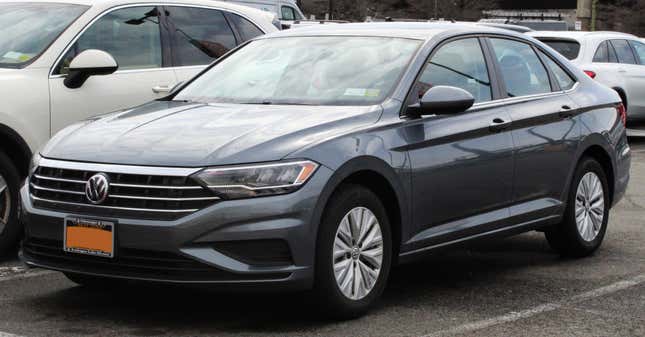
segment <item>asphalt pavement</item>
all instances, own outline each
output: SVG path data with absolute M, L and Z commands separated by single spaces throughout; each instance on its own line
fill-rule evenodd
M 645 336 L 645 139 L 630 139 L 633 157 L 631 181 L 627 195 L 611 212 L 608 231 L 603 246 L 594 256 L 583 259 L 563 259 L 550 250 L 542 234 L 535 232 L 514 237 L 477 243 L 465 248 L 438 253 L 428 259 L 396 267 L 380 304 L 367 315 L 356 320 L 336 322 L 319 319 L 313 304 L 303 294 L 242 294 L 207 292 L 174 287 L 128 286 L 111 289 L 90 290 L 77 286 L 58 273 L 39 270 L 26 270 L 14 257 L 0 262 L 0 337 L 31 336 L 197 336 L 203 335 L 284 336 Z

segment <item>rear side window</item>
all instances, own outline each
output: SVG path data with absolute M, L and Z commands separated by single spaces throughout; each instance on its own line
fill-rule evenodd
M 220 57 L 236 46 L 237 42 L 232 30 L 228 22 L 221 11 L 212 9 L 192 8 L 186 7 L 174 7 L 165 7 L 167 17 L 170 23 L 170 30 L 174 31 L 173 46 L 173 66 L 182 66 L 205 65 Z
M 226 17 L 228 18 L 232 25 L 234 25 L 237 30 L 243 41 L 239 42 L 243 42 L 264 34 L 259 28 L 252 23 L 246 19 L 238 15 L 230 13 L 226 13 Z
M 566 57 L 567 59 L 572 60 L 577 58 L 579 54 L 580 49 L 580 45 L 578 42 L 569 40 L 552 39 L 542 38 L 538 38 L 539 40 L 548 45 L 559 53 Z
M 572 88 L 575 84 L 575 80 L 557 63 L 551 58 L 545 54 L 540 52 L 542 58 L 555 77 L 559 85 L 561 90 L 568 90 Z
M 608 41 L 603 41 L 598 47 L 594 56 L 593 62 L 604 63 L 617 63 L 618 61 L 616 54 L 613 48 Z
M 636 60 L 633 53 L 631 48 L 626 40 L 611 40 L 611 44 L 616 52 L 618 59 L 619 63 L 632 64 L 636 64 Z
M 457 87 L 465 90 L 472 94 L 476 102 L 490 101 L 492 97 L 491 92 L 491 87 L 486 64 L 482 50 L 478 39 L 474 38 L 468 38 L 449 42 L 442 46 L 432 57 L 423 72 L 412 93 L 415 97 L 411 97 L 411 101 L 417 102 L 431 87 L 440 85 Z
M 551 92 L 551 88 L 548 74 L 546 69 L 531 46 L 525 43 L 512 40 L 493 38 L 490 40 L 503 77 L 508 97 L 514 97 L 538 94 Z
M 633 48 L 638 58 L 641 65 L 645 65 L 645 44 L 644 44 L 640 42 L 631 40 L 629 42 Z

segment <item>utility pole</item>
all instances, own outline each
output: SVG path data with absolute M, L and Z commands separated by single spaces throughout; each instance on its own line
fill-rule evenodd
M 593 10 L 593 2 L 596 0 L 577 0 L 577 7 L 576 14 L 577 18 L 582 24 L 582 30 L 586 31 L 594 29 L 596 24 L 592 21 L 596 18 L 592 18 Z
M 438 0 L 434 0 L 434 18 L 435 20 L 438 19 Z

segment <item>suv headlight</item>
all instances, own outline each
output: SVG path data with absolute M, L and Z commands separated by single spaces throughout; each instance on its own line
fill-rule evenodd
M 29 171 L 29 175 L 32 175 L 35 171 L 38 168 L 41 157 L 39 153 L 39 151 L 36 151 L 31 160 L 30 163 L 28 173 Z
M 319 166 L 316 162 L 306 160 L 302 161 L 282 162 L 253 165 L 207 168 L 195 174 L 194 178 L 221 196 L 227 199 L 245 198 L 289 193 L 294 191 L 307 182 Z

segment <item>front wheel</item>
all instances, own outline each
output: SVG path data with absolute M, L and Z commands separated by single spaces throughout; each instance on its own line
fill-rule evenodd
M 569 194 L 567 206 L 562 223 L 547 230 L 545 234 L 550 246 L 563 255 L 574 257 L 582 257 L 590 255 L 599 248 L 603 240 L 607 227 L 610 203 L 608 186 L 604 169 L 594 158 L 582 158 L 576 170 Z
M 390 269 L 392 257 L 392 247 L 390 225 L 384 208 L 379 198 L 371 191 L 361 186 L 349 185 L 343 187 L 332 196 L 323 216 L 317 245 L 316 282 L 315 290 L 323 307 L 328 315 L 338 318 L 353 318 L 361 315 L 367 311 L 381 295 L 385 287 Z

